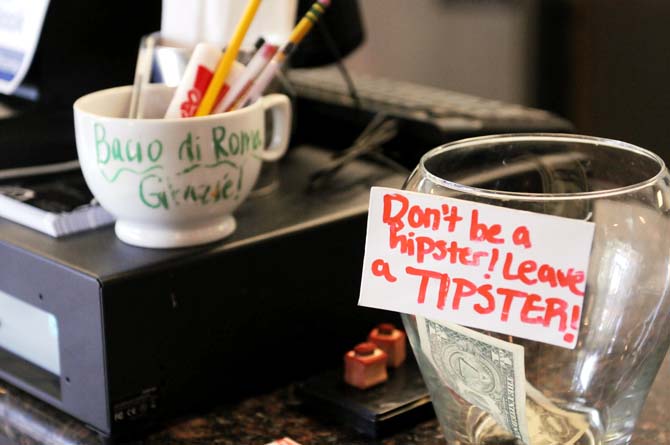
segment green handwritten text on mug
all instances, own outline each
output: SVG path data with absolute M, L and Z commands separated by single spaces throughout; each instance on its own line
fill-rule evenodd
M 102 123 L 96 122 L 94 128 L 96 155 L 97 162 L 100 167 L 100 173 L 110 184 L 130 174 L 140 178 L 137 187 L 139 200 L 144 206 L 155 209 L 167 209 L 185 204 L 207 205 L 238 198 L 242 186 L 243 164 L 240 160 L 263 147 L 262 135 L 260 129 L 228 131 L 224 125 L 211 128 L 211 140 L 203 142 L 198 134 L 190 131 L 177 143 L 164 144 L 160 139 L 156 138 L 147 143 L 131 138 L 124 140 L 109 132 Z M 199 169 L 216 170 L 218 178 L 209 182 L 203 182 L 201 177 L 193 172 Z
M 95 123 L 94 127 L 96 154 L 98 164 L 106 164 L 112 160 L 123 162 L 134 162 L 139 164 L 145 159 L 155 163 L 160 160 L 163 153 L 164 144 L 159 139 L 155 139 L 143 146 L 141 142 L 127 139 L 124 145 L 118 137 L 112 137 L 110 142 L 107 138 L 107 132 L 103 124 Z
M 261 137 L 259 128 L 249 131 L 242 130 L 237 132 L 228 133 L 225 126 L 218 126 L 211 129 L 211 138 L 212 148 L 217 161 L 230 156 L 243 156 L 248 150 L 257 151 L 261 146 Z M 181 143 L 179 147 L 179 160 L 200 161 L 202 152 L 199 137 L 195 137 L 189 132 L 186 137 Z
M 213 204 L 225 200 L 238 199 L 240 190 L 242 186 L 242 166 L 237 171 L 237 182 L 233 178 L 234 172 L 227 172 L 213 182 L 204 182 L 196 180 L 188 183 L 179 185 L 173 184 L 169 178 L 153 174 L 146 175 L 141 180 L 139 186 L 139 198 L 146 207 L 157 209 L 161 208 L 166 209 L 184 204 L 192 203 L 202 205 Z
M 94 129 L 97 164 L 105 165 L 112 161 L 141 164 L 144 160 L 154 163 L 158 162 L 163 155 L 165 144 L 157 138 L 144 145 L 139 140 L 127 139 L 123 142 L 120 138 L 113 136 L 108 136 L 105 126 L 100 123 L 94 123 Z M 231 156 L 243 156 L 249 151 L 255 151 L 263 146 L 260 129 L 244 130 L 229 133 L 224 126 L 218 126 L 211 129 L 211 148 L 216 162 Z M 203 159 L 200 137 L 188 132 L 184 139 L 178 145 L 178 160 L 188 162 L 197 162 Z

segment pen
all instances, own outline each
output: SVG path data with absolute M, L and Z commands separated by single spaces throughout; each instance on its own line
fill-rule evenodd
M 270 62 L 261 73 L 248 90 L 235 104 L 234 109 L 241 108 L 256 100 L 260 96 L 270 83 L 288 56 L 293 52 L 295 48 L 303 39 L 319 19 L 325 12 L 325 8 L 330 5 L 330 0 L 317 0 L 310 8 L 293 30 L 288 40 L 283 46 L 281 50 L 277 52 Z
M 284 47 L 281 53 L 277 53 L 280 57 L 275 56 L 268 64 L 258 76 L 251 86 L 247 89 L 246 93 L 243 93 L 235 103 L 232 109 L 237 109 L 245 107 L 260 97 L 264 91 L 273 79 L 281 67 L 284 61 L 293 51 L 295 47 L 293 43 L 289 42 L 289 44 Z
M 259 51 L 262 46 L 266 43 L 264 38 L 263 37 L 259 37 L 254 44 L 254 48 L 250 55 L 249 56 L 249 60 Z
M 196 111 L 196 116 L 202 116 L 210 114 L 216 104 L 216 101 L 220 98 L 221 92 L 233 64 L 236 58 L 243 39 L 253 19 L 260 4 L 261 0 L 249 0 L 247 6 L 222 58 L 217 67 L 211 82 Z
M 278 49 L 277 45 L 266 43 L 251 59 L 241 76 L 235 83 L 231 83 L 230 88 L 219 104 L 214 108 L 214 113 L 228 111 L 231 106 L 234 106 L 238 98 L 242 97 L 252 84 L 254 80 L 258 76 L 273 57 Z

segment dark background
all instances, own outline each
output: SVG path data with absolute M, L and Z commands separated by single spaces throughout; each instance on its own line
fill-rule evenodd
M 338 20 L 329 20 L 337 35 L 356 35 L 359 22 L 363 23 L 365 40 L 345 61 L 350 70 L 423 83 L 491 98 L 543 108 L 557 113 L 573 122 L 577 132 L 619 139 L 643 146 L 670 160 L 670 127 L 667 123 L 670 97 L 670 2 L 654 0 L 471 0 L 366 0 L 358 2 L 361 16 L 348 19 L 338 12 Z M 160 0 L 127 1 L 102 1 L 52 0 L 37 53 L 27 81 L 39 87 L 41 108 L 60 107 L 64 112 L 49 119 L 60 122 L 56 128 L 66 127 L 74 99 L 92 90 L 131 83 L 140 35 L 160 29 Z M 2 146 L 20 145 L 24 134 L 36 126 L 32 121 Z M 0 123 L 0 137 L 9 138 L 17 125 Z M 67 144 L 69 139 L 43 133 L 41 142 L 52 140 Z M 333 0 L 343 10 L 357 4 L 354 0 Z M 300 7 L 303 11 L 310 2 L 300 0 Z M 345 53 L 352 48 L 350 39 L 345 46 Z M 304 47 L 313 50 L 308 41 Z
M 670 161 L 670 86 L 670 2 L 654 0 L 424 0 L 409 2 L 401 0 L 366 0 L 360 2 L 368 39 L 349 59 L 349 66 L 355 70 L 420 82 L 454 90 L 547 109 L 567 118 L 575 124 L 577 132 L 627 141 L 652 150 Z

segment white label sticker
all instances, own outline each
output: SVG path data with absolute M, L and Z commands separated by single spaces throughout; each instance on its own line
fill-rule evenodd
M 365 256 L 359 305 L 425 316 L 429 318 L 529 339 L 572 349 L 577 341 L 594 227 L 594 223 L 510 209 L 426 194 L 374 187 L 371 192 Z
M 45 15 L 49 4 L 49 0 L 0 0 L 0 93 L 12 94 L 23 80 L 31 64 L 40 35 Z

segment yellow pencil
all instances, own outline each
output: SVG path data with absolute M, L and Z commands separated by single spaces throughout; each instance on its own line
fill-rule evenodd
M 213 77 L 207 89 L 195 114 L 197 116 L 202 116 L 210 114 L 215 105 L 221 90 L 236 58 L 245 35 L 253 19 L 260 4 L 261 0 L 249 0 L 249 1 L 240 21 L 216 69 Z
M 292 31 L 287 41 L 297 45 L 311 29 L 315 23 L 325 11 L 325 8 L 330 5 L 330 0 L 320 0 L 315 2 Z

